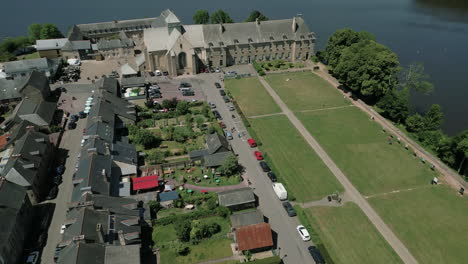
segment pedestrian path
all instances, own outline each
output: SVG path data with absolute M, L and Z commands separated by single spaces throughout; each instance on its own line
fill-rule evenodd
M 342 185 L 351 201 L 355 202 L 366 215 L 376 228 L 382 235 L 389 244 L 404 262 L 408 264 L 414 264 L 418 262 L 406 247 L 386 224 L 370 205 L 367 201 L 352 184 L 320 145 L 283 101 L 263 77 L 258 78 L 267 91 L 282 110 L 291 122 L 301 134 L 309 145 L 310 145 Z

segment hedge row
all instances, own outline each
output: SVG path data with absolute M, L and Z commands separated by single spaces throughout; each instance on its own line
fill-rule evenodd
M 160 219 L 155 220 L 154 223 L 156 225 L 166 225 L 174 223 L 181 220 L 193 220 L 201 218 L 204 218 L 212 216 L 217 216 L 226 217 L 228 216 L 230 212 L 227 208 L 223 206 L 220 206 L 213 210 L 203 209 L 199 209 L 193 212 L 185 214 L 181 214 L 168 216 Z

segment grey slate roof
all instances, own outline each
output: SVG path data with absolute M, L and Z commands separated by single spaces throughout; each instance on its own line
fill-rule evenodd
M 140 263 L 140 245 L 128 245 L 124 246 L 107 246 L 105 252 L 105 260 L 104 264 L 127 264 L 129 263 L 136 264 Z
M 82 202 L 92 201 L 94 203 L 93 206 L 96 210 L 103 209 L 109 210 L 113 214 L 125 215 L 129 216 L 138 217 L 142 216 L 145 220 L 150 218 L 150 213 L 148 208 L 146 204 L 141 203 L 143 207 L 139 208 L 139 201 L 132 198 L 128 198 L 114 197 L 104 195 L 87 193 L 82 198 Z
M 204 165 L 207 167 L 217 167 L 223 165 L 226 159 L 231 155 L 232 155 L 232 152 L 228 151 L 226 152 L 221 152 L 208 155 L 204 157 Z
M 231 222 L 231 226 L 234 228 L 256 224 L 265 222 L 264 221 L 263 216 L 260 210 L 254 210 L 253 211 L 243 212 L 232 214 L 230 217 Z
M 68 39 L 66 38 L 61 38 L 59 39 L 52 39 L 40 40 L 36 40 L 36 48 L 38 51 L 45 50 L 57 50 L 62 49 L 62 48 L 68 41 Z
M 217 133 L 212 133 L 214 134 L 208 134 L 206 137 L 206 142 L 208 149 L 208 153 L 211 154 L 224 151 L 229 151 L 229 144 L 226 138 Z
M 105 90 L 110 93 L 116 96 L 119 96 L 120 92 L 119 85 L 118 81 L 114 78 L 109 78 L 105 77 L 107 78 L 102 78 L 98 80 L 95 84 L 96 88 Z
M 174 200 L 179 199 L 179 193 L 176 191 L 171 191 L 167 192 L 163 192 L 158 194 L 158 200 L 161 202 L 171 201 Z
M 255 197 L 253 192 L 251 188 L 250 187 L 247 187 L 238 189 L 234 190 L 230 190 L 221 192 L 218 193 L 219 204 L 227 207 L 232 206 L 255 202 Z
M 5 100 L 13 100 L 20 99 L 21 97 L 20 90 L 24 85 L 27 80 L 27 78 L 23 78 L 19 77 L 21 78 L 16 78 L 13 80 L 4 79 L 0 79 L 0 101 Z
M 82 242 L 74 242 L 69 245 L 61 250 L 57 263 L 62 264 L 103 264 L 105 260 L 105 246 L 101 244 L 89 244 Z
M 126 78 L 122 78 L 121 83 L 121 85 L 123 88 L 138 87 L 144 86 L 146 84 L 146 80 L 145 77 L 130 77 Z
M 40 126 L 46 126 L 50 124 L 54 116 L 56 108 L 56 103 L 43 100 L 38 101 L 30 98 L 22 100 L 18 106 L 17 115 L 20 119 L 29 121 L 34 124 Z
M 132 39 L 113 39 L 109 40 L 103 39 L 97 42 L 97 49 L 100 50 L 106 50 L 122 48 L 132 48 L 136 45 L 135 44 Z
M 4 63 L 4 67 L 5 71 L 7 74 L 11 74 L 25 72 L 30 72 L 34 70 L 45 71 L 50 71 L 54 72 L 57 68 L 57 62 L 53 60 L 46 58 L 36 58 L 38 59 L 33 59 L 21 60 L 9 62 Z
M 0 180 L 0 210 L 4 208 L 8 208 L 16 210 L 20 210 L 25 202 L 29 199 L 26 193 L 26 189 L 18 185 L 4 180 Z M 2 227 L 3 222 L 0 225 Z
M 90 50 L 91 48 L 91 42 L 88 40 L 79 40 L 77 41 L 68 41 L 63 45 L 62 50 L 65 51 L 69 51 L 86 50 Z

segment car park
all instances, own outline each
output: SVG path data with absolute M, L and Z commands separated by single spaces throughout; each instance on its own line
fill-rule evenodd
M 264 159 L 262 153 L 259 151 L 254 151 L 254 154 L 257 160 L 263 160 Z
M 220 89 L 221 87 L 220 83 L 216 82 L 214 84 L 216 88 Z
M 39 259 L 40 252 L 38 251 L 33 251 L 35 252 L 31 252 L 28 256 L 26 260 L 26 264 L 34 264 L 38 263 Z
M 309 241 L 311 239 L 310 236 L 310 235 L 306 228 L 302 225 L 298 225 L 297 228 L 296 228 L 299 234 L 303 241 Z
M 293 207 L 289 202 L 283 202 L 282 204 L 286 211 L 288 215 L 288 216 L 293 217 L 297 215 L 296 212 Z
M 257 146 L 257 144 L 255 140 L 251 138 L 247 140 L 248 143 L 251 148 L 252 146 L 252 148 Z
M 272 182 L 276 182 L 277 181 L 277 177 L 275 173 L 271 171 L 267 173 L 267 175 L 270 179 Z
M 260 161 L 259 164 L 263 171 L 265 172 L 269 172 L 270 170 L 270 169 L 268 165 L 265 161 Z
M 222 89 L 220 90 L 219 91 L 219 92 L 221 96 L 225 96 L 226 94 L 224 90 Z
M 325 260 L 322 255 L 320 251 L 317 247 L 313 246 L 310 246 L 307 248 L 310 254 L 314 260 L 316 264 L 324 264 L 326 263 Z

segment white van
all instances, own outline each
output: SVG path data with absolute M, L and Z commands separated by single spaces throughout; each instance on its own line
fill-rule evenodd
M 274 191 L 279 199 L 283 201 L 283 200 L 287 200 L 287 192 L 285 188 L 282 184 L 283 183 L 272 183 L 272 186 Z

